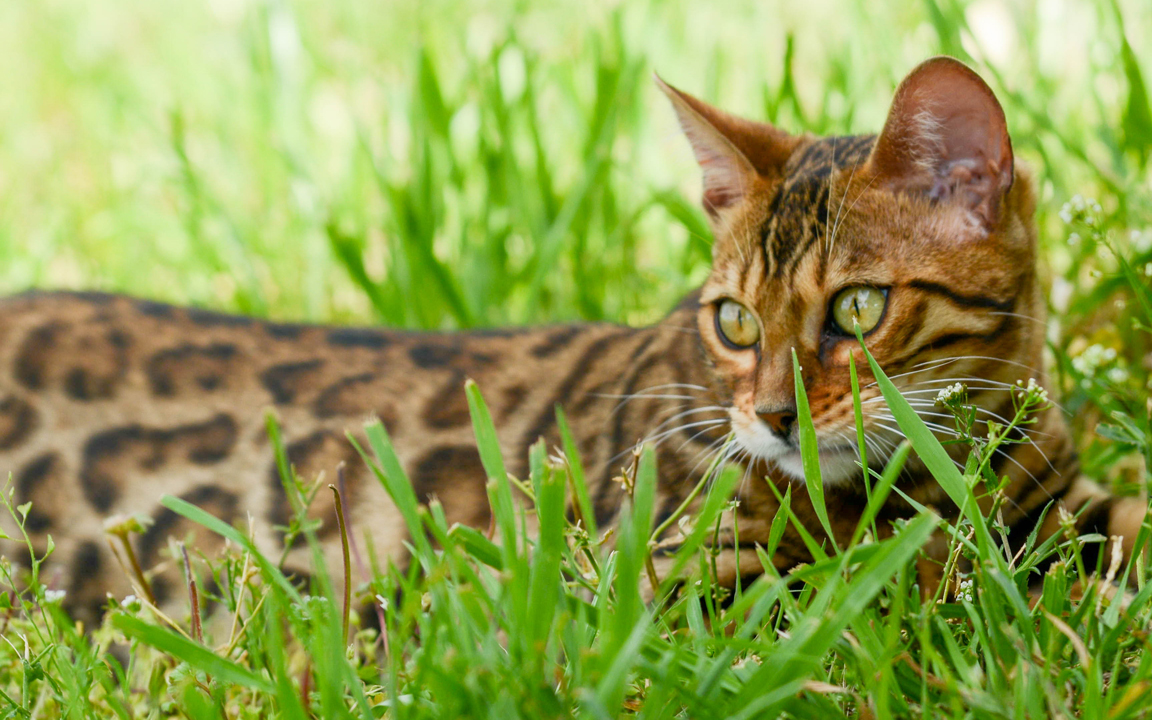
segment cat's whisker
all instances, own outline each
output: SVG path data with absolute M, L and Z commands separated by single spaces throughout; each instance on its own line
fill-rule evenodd
M 991 379 L 971 376 L 962 376 L 958 377 L 934 378 L 907 383 L 904 387 L 916 387 L 922 385 L 937 384 L 941 384 L 945 385 L 958 382 L 963 383 L 975 382 L 976 383 L 986 383 L 993 386 L 1006 388 L 1019 389 L 1017 385 Z M 863 389 L 871 388 L 878 385 L 875 381 L 863 387 Z
M 694 408 L 680 412 L 664 420 L 653 429 L 653 433 L 658 432 L 671 423 L 683 417 L 706 412 L 720 412 L 725 414 L 725 418 L 720 421 L 728 421 L 726 410 L 722 407 L 713 405 Z
M 695 455 L 694 464 L 689 472 L 689 476 L 694 476 L 701 464 L 710 463 L 711 458 L 724 449 L 725 445 L 732 437 L 734 433 L 730 432 L 725 435 L 713 441 Z M 736 447 L 736 443 L 732 443 L 728 452 L 731 456 L 731 448 Z M 719 464 L 723 464 L 724 460 Z
M 901 373 L 888 376 L 890 380 L 894 380 L 919 373 L 935 369 L 964 360 L 976 360 L 997 362 L 1022 368 L 1033 373 L 1039 372 L 1036 368 L 1020 362 L 991 356 L 971 355 L 964 355 L 923 361 L 912 366 L 914 369 Z
M 865 186 L 858 194 L 845 216 L 846 217 L 851 214 L 859 200 L 865 195 L 879 175 L 873 174 L 869 181 Z M 831 241 L 834 246 L 835 237 L 837 233 L 839 225 L 839 221 L 834 228 Z
M 1046 329 L 1047 327 L 1047 323 L 1039 318 L 1029 315 L 1020 313 L 1004 311 L 989 311 L 989 315 L 1008 316 L 1015 317 L 1032 321 L 1040 325 Z
M 716 418 L 679 425 L 660 432 L 654 431 L 640 440 L 608 459 L 609 464 L 614 463 L 632 452 L 636 448 L 647 444 L 656 449 L 668 437 L 678 432 L 694 428 L 707 426 L 706 430 L 729 422 L 729 418 Z M 665 426 L 675 418 L 663 422 L 657 429 Z M 711 408 L 701 408 L 700 410 L 706 410 Z
M 1036 478 L 1034 474 L 1030 471 L 1009 452 L 1002 448 L 996 448 L 995 453 L 1001 455 L 1021 469 L 1035 483 L 1045 491 L 1049 498 L 1053 499 L 1049 492 Z M 925 421 L 925 425 L 937 432 L 953 437 L 961 437 L 960 433 L 954 429 L 948 428 L 937 423 Z M 1050 468 L 1055 469 L 1041 448 L 1030 438 L 1026 437 L 1027 441 L 1040 453 Z M 877 426 L 893 431 L 893 428 L 873 419 Z M 882 419 L 896 421 L 893 416 L 882 416 Z M 963 469 L 963 465 L 954 459 L 952 460 L 959 468 Z
M 705 393 L 709 390 L 703 386 L 687 383 L 666 383 L 645 388 L 636 392 L 619 394 L 607 393 L 589 393 L 590 396 L 612 399 L 621 399 L 612 412 L 612 417 L 631 401 L 639 399 L 670 399 L 699 400 L 699 396 L 670 393 L 664 394 L 656 394 L 663 390 L 691 390 Z
M 941 384 L 945 385 L 956 382 L 965 383 L 969 391 L 974 390 L 984 392 L 1018 392 L 1022 390 L 1022 386 L 1014 383 L 1008 383 L 980 377 L 967 376 L 964 377 L 940 378 L 909 383 L 904 387 L 911 388 L 923 385 Z M 1068 412 L 1061 404 L 1049 399 L 1049 403 L 1067 415 Z M 907 394 L 913 392 L 921 393 L 932 392 L 931 388 L 924 390 L 909 390 L 901 389 L 902 394 Z M 978 385 L 967 385 L 967 383 L 985 383 L 992 387 L 986 387 Z M 944 388 L 936 388 L 937 391 Z
M 915 365 L 913 367 L 939 363 L 936 367 L 965 360 L 976 360 L 997 362 L 1022 368 L 1031 372 L 1039 372 L 1035 367 L 1013 360 L 991 356 L 981 355 L 962 355 L 938 360 L 931 360 L 922 362 Z M 1014 314 L 1012 313 L 992 313 L 995 314 Z
M 728 419 L 708 419 L 710 420 L 699 421 L 683 424 L 654 435 L 651 435 L 640 442 L 638 445 L 651 444 L 654 448 L 659 446 L 666 438 L 678 432 L 696 427 L 711 426 L 717 426 L 727 423 Z M 630 452 L 631 450 L 624 453 Z
M 1012 422 L 999 414 L 978 405 L 971 406 L 976 412 L 985 414 L 1005 425 L 1009 425 Z M 1015 430 L 1027 436 L 1054 437 L 1051 433 L 1032 428 L 1017 426 Z M 909 403 L 914 409 L 919 408 L 937 407 L 937 403 L 930 403 L 922 401 L 910 401 Z M 955 416 L 947 413 L 929 412 L 917 410 L 917 414 L 924 415 L 950 418 Z
M 841 198 L 833 224 L 828 238 L 826 254 L 830 257 L 841 220 L 841 213 L 843 209 L 845 201 L 850 193 L 852 183 L 859 165 L 860 160 L 859 158 L 854 162 L 847 186 Z M 855 201 L 852 206 L 854 209 Z M 833 157 L 833 166 L 834 164 L 834 155 Z M 833 153 L 835 147 L 833 145 Z M 832 186 L 830 180 L 830 188 Z
M 621 394 L 601 393 L 589 393 L 589 395 L 598 397 L 619 398 L 627 398 L 642 397 L 656 391 L 674 389 L 689 389 L 703 392 L 707 392 L 708 388 L 700 385 L 687 383 L 666 383 L 645 388 L 634 393 Z
M 686 440 L 679 446 L 676 448 L 676 452 L 680 452 L 684 447 L 709 431 L 712 428 L 707 428 L 699 431 Z
M 685 416 L 707 412 L 718 412 L 727 415 L 727 409 L 719 405 L 691 406 L 686 409 L 684 404 L 679 404 L 667 409 L 667 411 L 663 417 L 658 418 L 661 422 L 653 428 L 651 432 L 656 433 L 664 428 L 669 424 Z M 619 404 L 610 416 L 615 416 L 623 407 L 628 400 Z M 675 413 L 670 416 L 667 415 L 667 412 Z

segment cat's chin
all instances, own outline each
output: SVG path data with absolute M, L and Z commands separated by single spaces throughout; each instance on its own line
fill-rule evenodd
M 835 448 L 821 449 L 819 456 L 822 485 L 827 486 L 839 486 L 849 483 L 861 474 L 854 450 L 848 446 Z M 796 450 L 778 456 L 772 460 L 781 471 L 795 480 L 806 483 L 801 454 Z
M 754 457 L 771 462 L 781 471 L 792 479 L 801 482 L 805 482 L 802 458 L 798 448 L 774 436 L 766 431 L 758 432 L 754 429 L 749 433 L 736 432 L 737 440 Z M 860 476 L 860 470 L 855 449 L 845 444 L 831 447 L 821 447 L 819 455 L 822 484 L 826 486 L 840 486 L 851 482 Z

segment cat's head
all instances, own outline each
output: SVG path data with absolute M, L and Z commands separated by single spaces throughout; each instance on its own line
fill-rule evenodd
M 1028 177 L 1016 168 L 1003 110 L 983 79 L 957 60 L 940 56 L 918 66 L 899 85 L 880 136 L 816 137 L 789 134 L 769 125 L 737 118 L 657 81 L 671 100 L 703 172 L 703 200 L 714 234 L 713 269 L 700 294 L 699 331 L 722 393 L 730 400 L 731 425 L 740 448 L 798 478 L 803 477 L 797 436 L 792 353 L 797 354 L 819 441 L 825 483 L 840 483 L 859 474 L 848 356 L 856 355 L 871 451 L 882 460 L 899 439 L 854 335 L 854 322 L 860 323 L 868 349 L 927 421 L 952 427 L 941 407 L 933 406 L 938 392 L 955 381 L 965 382 L 983 420 L 1011 412 L 1009 385 L 1019 378 L 1040 377 L 1043 309 L 1035 280 L 1033 198 Z

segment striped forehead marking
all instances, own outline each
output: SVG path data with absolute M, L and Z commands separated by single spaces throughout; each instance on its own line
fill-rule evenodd
M 830 180 L 834 170 L 857 166 L 866 159 L 875 141 L 874 135 L 823 138 L 813 141 L 793 156 L 785 167 L 785 178 L 778 186 L 770 203 L 768 217 L 761 229 L 761 243 L 767 262 L 766 273 L 778 279 L 790 275 L 817 240 L 825 238 L 828 228 L 830 196 Z

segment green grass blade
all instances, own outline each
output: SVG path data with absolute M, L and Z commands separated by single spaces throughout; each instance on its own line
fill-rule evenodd
M 512 493 L 499 442 L 491 415 L 475 382 L 470 379 L 464 383 L 478 449 L 483 466 L 488 475 L 493 505 L 492 510 L 501 533 L 505 556 L 505 566 L 510 569 L 517 564 L 515 513 Z
M 526 641 L 530 647 L 543 647 L 547 645 L 558 604 L 561 579 L 561 557 L 564 544 L 565 473 L 544 463 L 545 446 L 542 440 L 533 447 L 533 451 L 539 455 L 543 469 L 538 483 L 534 484 L 536 496 L 536 509 L 539 522 L 539 537 L 531 560 Z
M 811 414 L 804 387 L 801 370 L 796 352 L 793 347 L 792 352 L 793 370 L 801 455 L 805 479 L 805 487 L 808 491 L 815 512 L 833 548 L 838 550 L 828 517 L 824 496 L 824 491 L 818 455 L 818 443 Z
M 232 541 L 252 554 L 252 558 L 261 568 L 266 579 L 272 582 L 288 597 L 298 601 L 300 596 L 278 568 L 259 551 L 250 539 L 231 526 L 216 518 L 200 508 L 177 497 L 167 495 L 161 498 L 161 505 L 186 518 Z
M 569 427 L 566 416 L 559 404 L 556 405 L 556 417 L 564 452 L 572 479 L 573 493 L 576 504 L 590 537 L 597 538 L 599 533 L 594 510 L 587 487 L 586 479 L 580 455 Z
M 866 346 L 860 329 L 857 325 L 856 332 L 858 340 L 877 383 L 892 415 L 926 467 L 955 505 L 973 524 L 976 529 L 976 540 L 987 557 L 999 558 L 1000 564 L 1004 562 L 1002 555 L 993 548 L 994 543 L 984 520 L 967 484 L 945 449 L 904 397 L 882 370 Z
M 418 510 L 419 503 L 411 484 L 396 453 L 387 430 L 380 421 L 376 420 L 364 427 L 368 443 L 376 457 L 376 463 L 371 460 L 350 434 L 349 439 L 372 471 L 396 506 L 404 520 L 408 530 L 410 539 L 416 549 L 416 553 L 421 562 L 427 562 L 432 556 L 432 549 L 424 531 Z
M 113 627 L 128 636 L 165 652 L 178 659 L 221 680 L 264 692 L 274 692 L 273 684 L 266 679 L 227 659 L 216 654 L 208 648 L 171 630 L 147 623 L 140 619 L 123 613 L 117 613 L 112 619 Z

